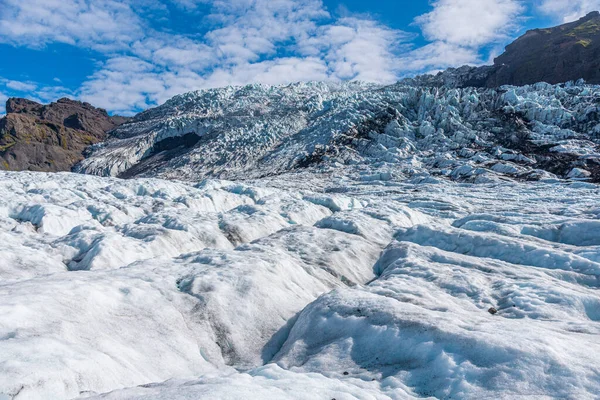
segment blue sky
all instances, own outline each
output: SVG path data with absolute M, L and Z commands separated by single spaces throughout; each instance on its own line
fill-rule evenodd
M 359 80 L 390 83 L 403 77 L 468 64 L 475 65 L 488 63 L 503 50 L 504 46 L 529 28 L 549 26 L 576 19 L 590 11 L 600 9 L 600 0 L 233 0 L 0 0 L 0 114 L 4 112 L 4 101 L 11 96 L 26 97 L 45 102 L 66 96 L 83 100 L 117 113 L 129 115 L 165 101 L 174 95 L 192 90 L 229 85 L 241 85 L 255 82 L 274 84 L 312 80 Z

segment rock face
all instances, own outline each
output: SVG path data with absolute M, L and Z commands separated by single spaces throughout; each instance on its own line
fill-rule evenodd
M 506 52 L 496 58 L 493 66 L 452 68 L 433 76 L 424 76 L 409 80 L 426 86 L 475 87 L 486 87 L 491 88 L 507 85 L 521 86 L 541 82 L 555 84 L 582 79 L 589 83 L 600 84 L 600 12 L 593 12 L 577 21 L 552 28 L 531 30 L 506 47 Z
M 488 87 L 507 84 L 516 85 L 530 84 L 542 81 L 553 84 L 576 80 L 583 78 L 589 83 L 600 83 L 600 12 L 593 12 L 575 22 L 548 29 L 535 29 L 529 31 L 507 47 L 505 53 L 494 60 L 496 70 L 488 79 L 486 83 Z
M 85 147 L 106 139 L 106 133 L 127 120 L 126 118 L 109 116 L 105 110 L 93 107 L 92 105 L 64 98 L 48 105 L 43 105 L 26 99 L 12 98 L 7 101 L 6 107 L 7 115 L 0 120 L 0 170 L 68 171 L 78 162 L 84 158 L 83 154 Z

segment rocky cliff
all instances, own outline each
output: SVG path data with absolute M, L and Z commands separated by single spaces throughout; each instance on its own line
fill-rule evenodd
M 63 171 L 69 171 L 72 166 L 83 159 L 83 151 L 88 146 L 106 139 L 106 133 L 127 120 L 126 118 L 109 116 L 105 110 L 96 108 L 89 104 L 64 98 L 48 105 L 43 105 L 26 99 L 12 98 L 7 101 L 6 107 L 7 115 L 0 120 L 0 170 Z

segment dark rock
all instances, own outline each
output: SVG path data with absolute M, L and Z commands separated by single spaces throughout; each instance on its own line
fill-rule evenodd
M 27 99 L 21 98 L 9 98 L 6 103 L 6 112 L 9 113 L 31 113 L 29 114 L 38 113 L 43 107 L 43 105 Z
M 492 307 L 488 309 L 488 312 L 493 315 L 494 315 L 498 312 L 496 308 Z
M 0 120 L 0 170 L 69 171 L 75 164 L 83 159 L 84 149 L 88 146 L 104 140 L 110 130 L 127 121 L 125 117 L 111 117 L 105 110 L 93 107 L 89 104 L 64 98 L 48 105 L 43 105 L 23 98 L 10 98 L 6 104 L 7 115 Z
M 555 84 L 582 79 L 589 83 L 600 84 L 600 12 L 592 12 L 577 21 L 551 28 L 530 30 L 506 47 L 505 52 L 494 60 L 494 65 L 478 67 L 465 66 L 458 68 L 451 68 L 436 75 L 426 75 L 404 80 L 408 83 L 425 86 L 441 86 L 461 88 L 468 87 L 486 87 L 491 88 L 507 85 L 519 86 L 541 82 Z
M 593 12 L 579 20 L 553 28 L 531 30 L 506 47 L 506 51 L 494 60 L 495 70 L 486 81 L 486 86 L 491 87 L 501 86 L 505 84 L 518 85 L 532 84 L 541 81 L 554 84 L 583 79 L 590 83 L 600 83 L 600 12 Z
M 119 177 L 124 179 L 128 179 L 151 170 L 156 166 L 182 155 L 189 151 L 195 145 L 201 140 L 202 137 L 193 132 L 180 136 L 167 138 L 154 144 L 147 157 L 132 167 L 120 174 Z

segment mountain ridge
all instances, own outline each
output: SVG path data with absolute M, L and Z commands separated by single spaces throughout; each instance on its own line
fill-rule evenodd
M 600 84 L 600 12 L 594 11 L 576 21 L 549 28 L 537 28 L 528 31 L 507 46 L 504 53 L 495 58 L 493 65 L 475 66 L 464 66 L 456 68 L 450 68 L 435 75 L 424 75 L 405 79 L 404 82 L 426 86 L 443 86 L 459 88 L 471 87 L 494 88 L 506 85 L 521 86 L 544 82 L 552 84 L 558 84 L 582 79 L 591 84 Z
M 529 30 L 522 36 L 507 46 L 505 52 L 494 60 L 494 65 L 497 69 L 488 80 L 487 87 L 497 87 L 505 84 L 518 85 L 530 84 L 543 81 L 552 84 L 562 83 L 582 79 L 591 84 L 600 84 L 600 12 L 594 11 L 576 21 L 551 28 Z

